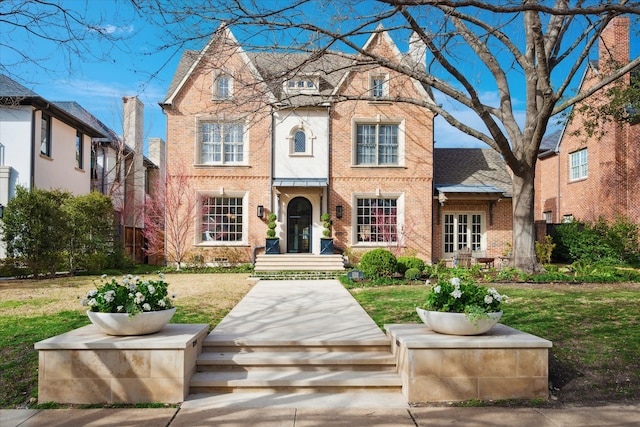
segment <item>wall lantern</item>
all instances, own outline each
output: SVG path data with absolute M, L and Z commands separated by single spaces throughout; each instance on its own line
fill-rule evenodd
M 336 217 L 338 218 L 342 218 L 343 214 L 343 206 L 341 205 L 337 205 L 336 208 Z
M 264 206 L 262 205 L 258 205 L 257 208 L 257 217 L 259 218 L 263 218 L 264 216 Z

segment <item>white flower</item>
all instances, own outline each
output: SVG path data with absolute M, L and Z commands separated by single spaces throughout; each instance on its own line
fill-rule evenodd
M 159 299 L 158 304 L 160 307 L 164 307 L 166 306 L 166 302 L 164 300 L 160 300 Z
M 124 306 L 120 305 L 118 306 L 117 307 L 117 311 L 119 312 L 123 310 L 124 308 Z
M 110 302 L 114 301 L 115 297 L 115 292 L 114 290 L 110 290 L 105 293 L 104 298 L 106 302 Z
M 107 275 L 108 274 L 102 274 L 101 279 L 104 280 L 106 279 Z
M 142 305 L 144 311 L 151 311 L 151 307 L 150 304 L 146 303 L 144 303 L 143 306 Z
M 484 300 L 486 304 L 491 304 L 493 301 L 493 297 L 490 295 L 485 295 Z
M 441 287 L 442 286 L 438 285 L 434 288 L 434 292 L 436 293 L 440 293 L 441 289 Z
M 460 287 L 460 279 L 458 278 L 451 278 L 450 282 L 453 286 L 457 288 Z
M 155 292 L 155 287 L 152 285 L 148 285 L 148 287 L 147 287 L 150 294 L 153 295 Z
M 160 279 L 164 280 L 165 276 L 165 275 L 164 273 L 160 273 L 159 275 Z
M 129 286 L 131 283 L 129 279 L 127 278 L 123 278 L 122 283 L 125 285 Z
M 454 298 L 460 298 L 462 295 L 462 293 L 460 289 L 456 288 L 451 294 Z
M 138 304 L 142 303 L 145 299 L 144 295 L 142 293 L 138 292 L 135 295 L 135 302 Z
M 425 282 L 425 285 L 430 285 L 430 281 L 428 278 Z
M 95 298 L 93 298 L 91 299 L 87 302 L 87 304 L 89 307 L 97 306 L 97 302 Z
M 98 292 L 94 289 L 95 290 L 91 290 L 87 293 L 87 297 L 89 298 L 92 298 L 96 296 Z

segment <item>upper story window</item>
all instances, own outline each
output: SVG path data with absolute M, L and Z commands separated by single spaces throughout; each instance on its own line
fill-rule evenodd
M 399 165 L 399 124 L 389 124 L 377 123 L 375 124 L 356 124 L 356 165 Z
M 300 155 L 312 155 L 312 145 L 314 138 L 309 131 L 300 126 L 297 126 L 292 129 L 288 137 L 289 141 L 289 152 L 291 156 Z
M 378 74 L 370 76 L 370 93 L 372 97 L 377 98 L 388 96 L 389 91 L 388 90 L 388 80 L 386 75 L 382 74 Z
M 235 122 L 202 122 L 200 132 L 201 136 L 200 141 L 200 164 L 240 164 L 244 162 L 245 137 L 244 124 Z
M 46 156 L 51 157 L 51 118 L 48 114 L 42 113 L 41 122 L 40 149 L 40 153 Z
M 319 78 L 316 76 L 303 76 L 301 77 L 296 77 L 286 81 L 284 84 L 284 88 L 285 92 L 291 94 L 295 93 L 306 94 L 316 94 L 320 91 L 318 90 L 319 84 Z
M 75 167 L 79 169 L 83 169 L 83 134 L 77 130 L 76 134 L 75 145 Z
M 233 97 L 233 78 L 229 74 L 221 73 L 214 76 L 213 89 L 213 99 L 229 99 Z
M 570 181 L 572 181 L 587 178 L 588 174 L 588 156 L 586 148 L 570 154 L 569 158 L 570 164 Z

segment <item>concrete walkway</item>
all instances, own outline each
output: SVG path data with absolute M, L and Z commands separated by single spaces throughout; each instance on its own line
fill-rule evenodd
M 29 426 L 220 426 L 228 427 L 255 426 L 289 426 L 293 427 L 312 426 L 360 426 L 383 427 L 460 425 L 465 426 L 640 426 L 640 404 L 627 406 L 615 405 L 596 407 L 570 407 L 555 409 L 486 407 L 481 408 L 430 407 L 410 408 L 399 393 L 337 394 L 273 394 L 233 393 L 224 395 L 192 395 L 177 408 L 145 409 L 100 409 L 0 410 L 0 427 Z M 385 335 L 337 280 L 314 281 L 260 281 L 214 330 L 207 339 L 234 339 L 254 343 L 280 341 L 322 341 L 332 343 L 363 339 L 374 340 L 387 340 Z

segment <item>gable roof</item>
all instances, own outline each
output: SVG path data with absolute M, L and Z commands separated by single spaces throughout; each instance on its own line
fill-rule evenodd
M 282 107 L 319 105 L 331 101 L 354 68 L 363 59 L 362 55 L 349 54 L 332 51 L 310 52 L 286 52 L 244 51 L 227 26 L 222 26 L 201 51 L 191 50 L 184 51 L 169 86 L 163 105 L 170 105 L 190 76 L 215 42 L 225 38 L 231 43 L 237 45 L 238 52 L 256 77 L 263 85 L 272 102 L 277 103 Z M 319 78 L 319 94 L 306 94 L 284 93 L 284 83 L 293 78 L 303 76 L 314 76 Z M 387 32 L 380 25 L 366 42 L 363 49 L 368 49 L 375 37 L 382 37 L 390 47 L 397 61 L 406 64 L 413 60 L 410 55 L 401 53 Z M 423 85 L 412 78 L 416 91 L 429 101 L 433 100 Z
M 494 149 L 466 148 L 435 148 L 434 153 L 434 187 L 436 191 L 462 193 L 502 193 L 503 197 L 511 197 L 512 185 L 512 179 L 501 156 Z
M 70 110 L 63 108 L 57 103 L 46 100 L 36 93 L 5 75 L 0 74 L 0 104 L 7 105 L 29 105 L 47 112 L 48 113 L 67 124 L 80 130 L 84 133 L 92 137 L 105 137 L 103 130 L 95 125 L 96 118 L 92 116 L 76 103 L 74 103 L 94 119 L 90 120 L 87 116 L 77 115 Z

